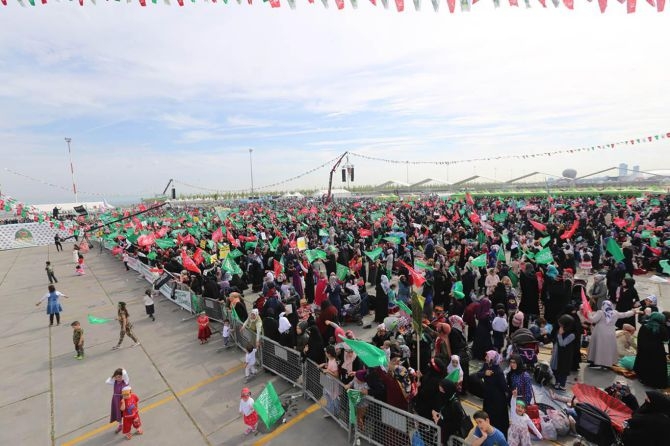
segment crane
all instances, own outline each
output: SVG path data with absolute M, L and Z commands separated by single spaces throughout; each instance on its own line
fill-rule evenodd
M 323 204 L 328 204 L 332 199 L 332 185 L 333 175 L 335 171 L 338 167 L 344 158 L 348 153 L 348 151 L 345 151 L 339 158 L 331 169 L 329 177 L 329 183 L 327 195 L 325 199 L 325 203 Z
M 167 191 L 171 184 L 173 184 L 173 179 L 170 179 L 163 191 L 161 195 L 165 195 Z

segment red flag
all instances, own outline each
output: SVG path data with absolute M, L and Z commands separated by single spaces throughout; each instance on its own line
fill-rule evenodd
M 436 222 L 441 223 L 447 222 L 448 221 L 446 217 L 446 216 L 443 215 L 439 217 L 436 221 Z
M 223 238 L 222 228 L 220 227 L 216 229 L 212 234 L 211 240 L 216 243 L 217 243 L 224 239 Z
M 563 0 L 563 2 L 567 8 L 571 10 L 574 9 L 574 0 Z
M 541 4 L 542 6 L 546 8 L 546 0 L 538 0 Z
M 537 230 L 541 232 L 546 232 L 546 225 L 543 224 L 532 220 L 529 220 L 529 221 L 533 227 Z
M 137 241 L 138 245 L 141 246 L 148 247 L 154 244 L 155 243 L 155 239 L 153 235 L 154 234 L 146 234 L 140 236 Z
M 518 7 L 518 0 L 509 0 L 510 6 L 513 6 Z
M 470 221 L 475 224 L 479 223 L 480 221 L 480 217 L 476 212 L 472 212 L 470 215 Z
M 402 12 L 404 9 L 404 0 L 395 0 L 396 5 L 397 9 L 398 12 Z
M 627 12 L 628 14 L 635 13 L 636 7 L 636 0 L 627 0 Z
M 420 287 L 425 282 L 425 278 L 420 274 L 418 273 L 411 267 L 408 264 L 401 260 L 399 260 L 399 263 L 405 267 L 409 272 L 413 280 L 412 281 L 414 286 Z
M 376 0 L 370 0 L 372 4 L 376 6 L 377 4 L 376 5 Z M 311 4 L 314 0 L 309 0 Z
M 274 8 L 279 8 L 280 6 L 280 0 L 270 0 L 271 7 Z
M 5 7 L 7 4 L 6 0 L 0 0 Z
M 655 1 L 653 0 L 647 0 L 647 4 L 648 2 L 652 7 L 656 7 Z M 653 140 L 652 139 L 652 137 L 649 137 L 649 141 Z
M 273 265 L 273 269 L 275 277 L 277 277 L 282 273 L 284 268 L 281 262 L 276 259 L 274 259 Z
M 570 229 L 564 232 L 560 237 L 560 238 L 564 240 L 569 239 L 573 237 L 575 232 L 579 225 L 579 220 L 575 219 Z
M 450 13 L 454 13 L 455 7 L 455 0 L 447 0 L 448 5 Z
M 362 228 L 358 230 L 360 238 L 361 237 L 368 237 L 373 235 L 372 231 L 368 229 L 364 229 Z
M 620 229 L 626 226 L 627 224 L 626 220 L 618 217 L 613 219 L 613 223 Z
M 336 5 L 339 10 L 343 9 L 344 7 L 344 0 L 335 0 Z
M 183 267 L 187 270 L 193 272 L 200 274 L 201 272 L 200 270 L 194 262 L 186 253 L 182 251 L 181 255 Z
M 200 265 L 204 260 L 203 253 L 202 249 L 201 249 L 198 247 L 195 252 L 193 256 L 193 261 L 194 261 L 196 265 Z
M 470 193 L 468 192 L 467 192 L 465 197 L 466 199 L 466 203 L 471 206 L 475 203 Z M 453 10 L 452 11 L 453 13 Z
M 659 12 L 663 12 L 665 4 L 665 0 L 656 0 L 657 11 Z M 606 1 L 604 0 L 603 0 L 601 1 Z
M 582 313 L 584 317 L 588 319 L 588 315 L 593 312 L 593 311 L 588 300 L 585 294 L 584 289 L 582 286 L 581 293 L 582 309 Z
M 654 248 L 648 245 L 644 245 L 656 256 L 660 256 L 662 251 L 661 250 L 660 248 Z
M 112 249 L 111 252 L 112 255 L 116 255 L 120 254 L 123 250 L 121 247 L 117 246 Z
M 184 5 L 184 4 L 183 0 L 177 0 L 179 5 L 183 7 Z

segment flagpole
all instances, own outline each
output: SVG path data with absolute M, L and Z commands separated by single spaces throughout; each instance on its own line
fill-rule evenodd
M 71 148 L 71 143 L 72 139 L 68 137 L 65 137 L 65 140 L 68 146 L 68 151 L 70 164 L 72 181 L 73 188 L 73 192 L 75 197 L 75 201 L 78 205 L 78 196 L 76 188 L 74 172 L 72 159 Z

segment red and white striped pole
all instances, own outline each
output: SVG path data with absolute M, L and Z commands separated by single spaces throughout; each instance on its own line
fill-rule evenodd
M 78 205 L 78 196 L 76 188 L 72 158 L 71 149 L 71 138 L 66 137 L 65 140 L 68 146 L 68 151 L 72 178 L 73 192 L 75 196 L 75 201 Z

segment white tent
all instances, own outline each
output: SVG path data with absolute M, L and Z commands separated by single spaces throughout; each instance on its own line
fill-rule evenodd
M 344 189 L 332 189 L 331 192 L 333 198 L 340 198 L 351 197 L 352 193 L 351 192 Z M 318 198 L 320 198 L 328 194 L 328 190 L 317 190 L 313 195 L 313 197 Z
M 31 205 L 31 208 L 35 208 L 41 212 L 51 213 L 54 207 L 58 207 L 59 211 L 66 213 L 71 213 L 75 212 L 73 207 L 81 205 L 89 212 L 101 212 L 107 209 L 113 209 L 114 207 L 104 201 L 99 202 L 92 202 L 70 203 L 53 203 L 47 204 Z
M 299 192 L 288 192 L 281 197 L 286 198 L 304 198 L 304 195 Z

